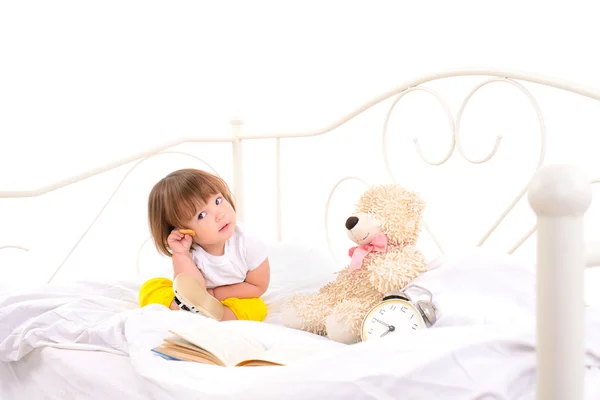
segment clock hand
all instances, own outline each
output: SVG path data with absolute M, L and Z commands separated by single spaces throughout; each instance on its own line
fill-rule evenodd
M 376 318 L 374 318 L 374 320 L 380 323 L 385 326 L 389 329 L 390 327 L 390 325 Z
M 376 318 L 373 319 L 378 322 L 387 327 L 387 331 L 383 333 L 380 337 L 383 337 L 391 332 L 395 331 L 395 326 L 391 325 L 388 324 Z

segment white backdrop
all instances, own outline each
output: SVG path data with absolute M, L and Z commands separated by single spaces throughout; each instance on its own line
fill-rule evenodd
M 0 3 L 0 186 L 3 190 L 32 188 L 179 137 L 229 135 L 229 118 L 241 115 L 249 132 L 278 132 L 312 130 L 328 124 L 369 99 L 409 79 L 448 68 L 479 66 L 527 70 L 600 87 L 600 60 L 595 49 L 600 32 L 593 2 L 558 3 L 505 1 L 499 6 L 473 0 L 419 4 L 404 2 L 195 2 L 104 1 L 91 4 L 74 1 L 35 2 L 21 1 Z M 467 110 L 463 122 L 465 149 L 476 159 L 488 153 L 498 132 L 505 136 L 500 151 L 492 163 L 477 168 L 456 156 L 444 167 L 435 169 L 419 162 L 411 139 L 418 134 L 425 152 L 435 159 L 445 154 L 450 136 L 442 109 L 428 96 L 418 93 L 392 118 L 390 144 L 394 167 L 404 183 L 421 191 L 428 201 L 428 221 L 450 251 L 473 245 L 528 179 L 539 151 L 537 120 L 525 97 L 506 84 L 484 90 Z M 361 174 L 373 181 L 386 181 L 378 150 L 385 108 L 379 107 L 329 136 L 283 142 L 284 190 L 284 239 L 325 246 L 322 208 L 333 183 L 346 174 Z M 28 255 L 17 251 L 0 251 L 5 286 L 30 277 L 37 283 L 45 281 L 51 268 L 60 263 L 130 166 L 38 198 L 0 201 L 0 244 L 21 244 L 31 249 Z M 202 165 L 186 157 L 164 156 L 137 168 L 65 268 L 63 277 L 119 279 L 134 270 L 137 249 L 146 237 L 146 196 L 154 181 L 174 168 Z M 532 85 L 548 126 L 547 162 L 571 162 L 600 177 L 597 149 L 600 103 Z M 246 145 L 247 224 L 270 240 L 274 239 L 273 141 L 258 141 Z M 361 188 L 350 185 L 335 198 L 340 204 L 330 218 L 340 264 L 347 244 L 341 224 Z M 492 248 L 505 249 L 512 245 L 508 238 L 525 232 L 534 221 L 525 200 L 504 229 L 489 242 Z M 228 144 L 185 146 L 217 167 L 222 176 L 231 179 Z M 445 95 L 454 113 L 474 83 L 482 79 L 458 79 L 431 85 Z M 589 239 L 599 240 L 596 205 L 588 216 Z M 529 242 L 518 255 L 532 262 L 533 241 Z M 436 251 L 424 237 L 423 247 L 432 258 Z M 156 256 L 151 246 L 143 248 L 147 260 Z M 340 142 L 340 138 L 359 138 L 360 145 Z M 471 173 L 472 184 L 463 173 Z

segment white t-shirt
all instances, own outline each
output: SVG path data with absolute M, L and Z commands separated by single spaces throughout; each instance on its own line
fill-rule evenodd
M 255 237 L 246 233 L 243 228 L 237 223 L 232 236 L 226 243 L 223 256 L 215 256 L 208 253 L 199 246 L 194 246 L 191 252 L 193 260 L 205 279 L 207 288 L 214 288 L 219 286 L 240 283 L 246 279 L 246 273 L 259 267 L 268 256 L 267 247 L 262 241 Z

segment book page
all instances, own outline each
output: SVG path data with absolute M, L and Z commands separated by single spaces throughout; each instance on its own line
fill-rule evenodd
M 164 349 L 168 350 L 185 351 L 186 353 L 193 354 L 197 357 L 206 359 L 206 361 L 215 364 L 225 366 L 217 357 L 210 352 L 187 341 L 176 336 L 163 339 L 165 342 L 161 347 Z
M 168 330 L 173 334 L 211 353 L 217 358 L 226 366 L 233 366 L 242 360 L 255 358 L 265 351 L 265 348 L 257 341 L 242 336 L 233 332 L 219 324 L 215 320 L 215 323 L 205 323 L 191 326 L 183 329 L 174 330 Z
M 251 366 L 274 365 L 284 366 L 299 360 L 308 358 L 309 357 L 323 352 L 323 348 L 311 348 L 289 345 L 276 345 L 271 348 L 252 358 L 245 359 L 238 363 L 237 366 Z
M 179 348 L 169 347 L 162 345 L 151 350 L 157 353 L 162 355 L 164 357 L 169 357 L 169 359 L 183 361 L 188 361 L 214 365 L 216 362 L 208 360 L 204 355 L 200 355 L 193 353 L 195 352 L 187 351 Z

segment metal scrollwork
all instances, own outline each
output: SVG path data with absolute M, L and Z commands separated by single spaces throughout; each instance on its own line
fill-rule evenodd
M 546 130 L 541 108 L 531 92 L 518 82 L 507 78 L 496 77 L 487 80 L 475 86 L 464 99 L 460 107 L 455 120 L 446 101 L 436 92 L 429 88 L 418 86 L 411 87 L 400 93 L 389 108 L 384 122 L 382 146 L 382 150 L 385 167 L 392 181 L 397 182 L 397 179 L 390 166 L 386 139 L 388 126 L 391 115 L 397 104 L 406 94 L 418 90 L 424 91 L 432 95 L 437 99 L 444 109 L 448 118 L 452 139 L 451 144 L 444 157 L 439 160 L 433 160 L 425 155 L 419 144 L 418 138 L 413 139 L 417 153 L 423 161 L 430 165 L 437 166 L 445 164 L 457 149 L 462 158 L 473 164 L 482 164 L 492 159 L 498 152 L 502 139 L 502 135 L 497 135 L 494 146 L 485 156 L 478 158 L 469 156 L 463 148 L 460 135 L 460 129 L 463 115 L 467 105 L 471 100 L 475 93 L 488 84 L 499 82 L 510 84 L 526 95 L 538 117 L 541 145 L 539 158 L 535 169 L 532 174 L 532 178 L 543 164 L 546 151 Z M 477 245 L 481 247 L 484 243 L 527 192 L 528 185 L 526 185 L 483 236 Z M 424 220 L 424 228 L 429 233 L 439 250 L 443 253 L 442 245 Z M 533 229 L 515 246 L 509 250 L 509 254 L 513 252 L 536 230 Z

